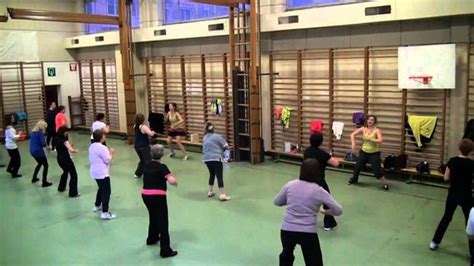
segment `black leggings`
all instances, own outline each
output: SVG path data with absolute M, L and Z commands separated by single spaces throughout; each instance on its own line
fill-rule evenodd
M 337 223 L 333 215 L 324 215 L 324 227 L 327 228 L 332 228 L 337 226 Z M 320 186 L 324 189 L 329 193 L 330 193 L 329 187 L 325 179 L 325 178 L 321 180 Z M 323 204 L 323 208 L 326 210 L 330 209 L 329 208 L 328 206 L 324 205 Z
M 160 243 L 160 254 L 163 255 L 169 254 L 172 250 L 170 246 L 170 242 L 168 217 L 167 196 L 146 195 L 142 195 L 143 200 L 148 210 L 149 214 L 149 223 L 148 232 L 147 243 L 152 244 L 156 243 L 159 239 Z
M 45 183 L 47 182 L 47 178 L 49 165 L 48 164 L 47 157 L 37 157 L 33 156 L 37 163 L 37 165 L 35 168 L 33 176 L 33 179 L 37 179 L 37 176 L 41 168 L 42 165 L 43 167 L 43 169 L 42 182 Z
M 98 185 L 98 190 L 96 196 L 95 206 L 97 207 L 102 206 L 102 212 L 108 212 L 110 199 L 111 191 L 110 177 L 107 177 L 103 179 L 96 179 L 96 181 Z
M 73 162 L 70 158 L 66 158 L 57 161 L 63 172 L 61 176 L 60 181 L 58 188 L 58 191 L 63 192 L 66 188 L 68 173 L 71 177 L 69 183 L 69 195 L 70 197 L 74 197 L 78 195 L 78 179 L 77 172 L 75 166 Z
M 383 176 L 383 172 L 381 166 L 381 153 L 379 152 L 371 153 L 367 153 L 361 150 L 359 153 L 353 174 L 352 180 L 357 182 L 358 180 L 359 175 L 362 169 L 368 163 L 372 164 L 371 165 L 372 171 L 374 175 L 377 179 L 379 179 Z
M 470 198 L 466 199 L 458 199 L 454 196 L 449 195 L 446 202 L 445 209 L 443 216 L 440 221 L 432 241 L 438 244 L 440 244 L 447 229 L 451 221 L 457 206 L 461 206 L 464 215 L 465 221 L 465 225 L 466 225 L 469 217 L 469 213 L 472 207 L 472 203 Z
M 7 172 L 11 173 L 13 175 L 17 175 L 20 167 L 21 165 L 21 159 L 20 154 L 18 148 L 14 149 L 7 149 L 8 153 L 10 157 L 10 161 L 7 167 Z
M 151 161 L 150 147 L 149 146 L 145 146 L 147 147 L 135 148 L 135 150 L 140 160 L 139 162 L 136 169 L 135 174 L 136 176 L 141 177 L 143 173 L 143 168 L 146 163 L 150 161 Z
M 218 182 L 218 186 L 219 188 L 223 188 L 224 187 L 223 176 L 223 166 L 222 162 L 216 161 L 207 161 L 209 162 L 205 162 L 210 174 L 209 181 L 209 186 L 213 186 L 215 178 L 217 177 Z
M 55 150 L 55 139 L 56 133 L 54 129 L 50 130 L 48 130 L 47 133 L 47 144 L 49 147 L 51 143 L 51 150 Z
M 298 243 L 301 247 L 305 263 L 306 266 L 322 266 L 323 264 L 322 254 L 321 252 L 319 240 L 317 233 L 313 233 L 297 232 L 281 230 L 281 241 L 283 249 L 279 257 L 279 266 L 289 266 L 293 265 L 294 259 L 294 249 Z

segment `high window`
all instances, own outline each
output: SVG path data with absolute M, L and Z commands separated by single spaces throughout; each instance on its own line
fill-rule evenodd
M 347 3 L 363 2 L 367 0 L 288 0 L 287 5 L 288 8 L 291 9 L 302 8 L 313 7 L 329 5 L 348 4 Z
M 219 17 L 223 17 L 228 16 L 229 11 L 228 7 L 212 5 L 208 4 L 195 3 L 188 0 L 164 0 L 165 10 L 165 24 L 172 24 L 176 23 L 210 19 Z
M 119 7 L 117 0 L 85 0 L 85 13 L 93 15 L 101 15 L 118 16 Z M 86 30 L 88 34 L 98 33 L 108 31 L 118 30 L 118 25 L 94 24 L 87 24 Z M 139 14 L 139 0 L 134 0 L 132 6 L 131 14 L 132 28 L 138 28 L 140 23 Z

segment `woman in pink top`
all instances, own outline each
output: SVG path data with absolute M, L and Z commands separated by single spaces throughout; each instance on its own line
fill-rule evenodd
M 56 115 L 55 120 L 56 132 L 58 132 L 59 128 L 64 127 L 62 126 L 66 127 L 68 126 L 68 122 L 67 118 L 65 114 L 65 107 L 62 105 L 61 104 L 58 108 L 58 112 Z

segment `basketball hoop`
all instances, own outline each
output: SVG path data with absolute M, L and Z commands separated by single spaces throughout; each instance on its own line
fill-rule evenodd
M 425 85 L 426 85 L 431 81 L 433 77 L 431 76 L 429 76 L 425 75 L 427 76 L 411 76 L 408 78 L 418 82 L 423 83 Z

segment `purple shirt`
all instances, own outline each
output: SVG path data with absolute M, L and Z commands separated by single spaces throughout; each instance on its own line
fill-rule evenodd
M 281 229 L 287 231 L 312 233 L 316 233 L 316 229 L 317 213 L 319 212 L 319 208 L 324 204 L 328 206 L 334 216 L 338 216 L 342 214 L 342 208 L 333 198 L 330 194 L 317 184 L 299 180 L 293 180 L 287 183 L 278 194 L 273 203 L 278 206 L 283 206 L 287 205 L 287 208 Z
M 109 176 L 109 168 L 112 158 L 108 149 L 108 148 L 99 142 L 94 142 L 96 143 L 91 144 L 89 148 L 90 175 L 94 179 L 103 179 Z

